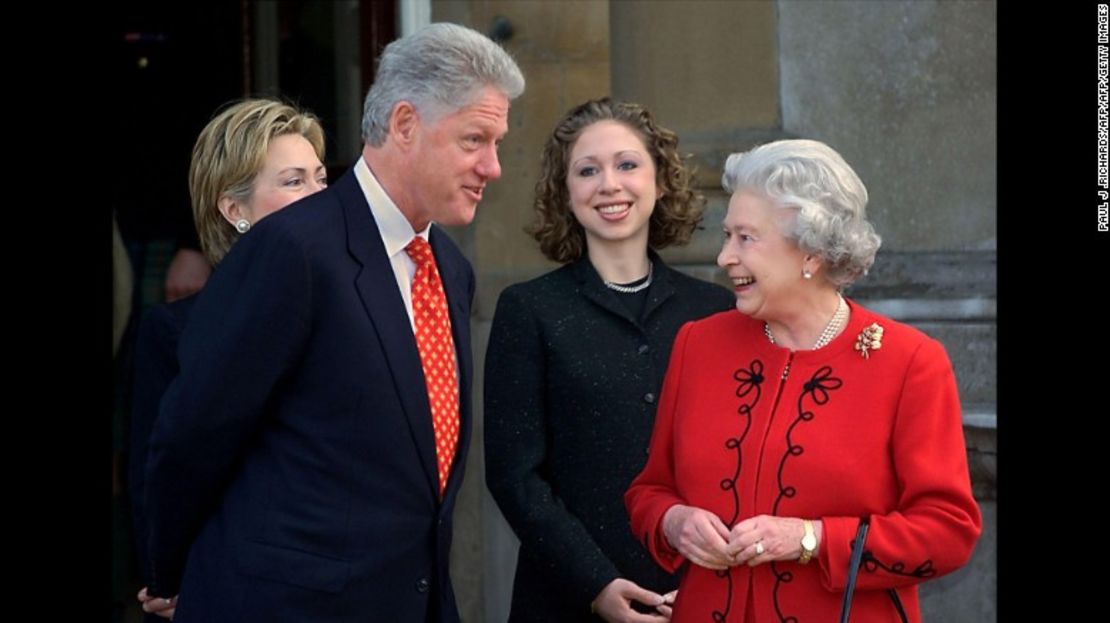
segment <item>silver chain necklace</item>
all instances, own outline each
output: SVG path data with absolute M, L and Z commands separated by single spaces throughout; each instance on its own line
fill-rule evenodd
M 820 335 L 812 350 L 820 349 L 829 343 L 847 323 L 847 319 L 849 310 L 842 296 L 838 292 L 838 305 L 836 310 L 828 323 Z M 772 334 L 768 324 L 765 321 L 764 326 L 765 335 L 772 344 L 776 344 L 776 341 Z
M 604 281 L 604 285 L 608 288 L 615 291 L 623 293 L 636 293 L 642 291 L 651 285 L 653 278 L 653 265 L 649 260 L 649 270 L 646 279 L 640 284 L 633 286 L 622 285 L 608 281 Z

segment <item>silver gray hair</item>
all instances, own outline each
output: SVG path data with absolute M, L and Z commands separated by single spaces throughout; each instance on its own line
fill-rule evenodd
M 826 278 L 839 288 L 850 284 L 866 273 L 873 263 L 882 240 L 864 214 L 869 194 L 859 177 L 838 153 L 826 144 L 812 140 L 782 140 L 759 146 L 747 152 L 731 154 L 725 163 L 722 183 L 726 191 L 733 193 L 743 189 L 753 190 L 770 199 L 779 207 L 797 210 L 792 225 L 783 234 L 806 253 L 817 255 L 825 261 Z
M 362 123 L 362 138 L 368 144 L 380 148 L 388 132 L 391 112 L 398 102 L 408 101 L 428 120 L 470 105 L 484 87 L 491 86 L 503 92 L 510 101 L 523 93 L 525 82 L 518 65 L 505 50 L 485 36 L 469 28 L 449 23 L 433 23 L 386 46 L 381 57 L 375 80 L 365 99 Z

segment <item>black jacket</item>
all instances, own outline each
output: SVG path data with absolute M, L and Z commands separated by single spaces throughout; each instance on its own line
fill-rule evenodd
M 160 401 L 167 388 L 178 372 L 177 348 L 181 334 L 197 296 L 195 294 L 173 302 L 154 305 L 147 309 L 140 321 L 134 356 L 133 389 L 131 408 L 131 430 L 129 468 L 129 482 L 136 549 L 144 585 L 150 582 L 149 562 L 146 549 L 148 534 L 145 506 L 146 463 L 149 439 L 158 411 Z M 163 623 L 167 620 L 154 614 L 143 614 L 145 623 Z
M 735 298 L 727 289 L 689 277 L 669 268 L 652 252 L 653 277 L 641 320 L 634 317 L 619 294 L 608 289 L 586 257 L 528 282 L 509 287 L 501 294 L 493 322 L 485 367 L 485 436 L 487 485 L 521 542 L 509 621 L 590 621 L 590 602 L 612 580 L 621 576 L 659 594 L 677 588 L 677 579 L 657 567 L 631 532 L 622 500 L 626 488 L 644 466 L 660 390 L 675 335 L 683 323 L 734 307 Z

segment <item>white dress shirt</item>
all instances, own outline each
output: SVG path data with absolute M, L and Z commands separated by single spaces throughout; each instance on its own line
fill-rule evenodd
M 370 207 L 388 257 L 412 327 L 415 333 L 415 327 L 411 291 L 411 285 L 417 267 L 404 248 L 418 235 L 428 241 L 431 224 L 421 232 L 415 232 L 411 225 L 382 187 L 362 157 L 353 165 L 356 178 Z

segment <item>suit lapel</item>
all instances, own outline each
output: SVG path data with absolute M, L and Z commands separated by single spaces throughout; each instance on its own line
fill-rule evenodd
M 634 324 L 639 324 L 630 312 L 616 297 L 615 293 L 605 287 L 604 283 L 585 255 L 575 263 L 574 274 L 580 286 L 581 294 L 598 306 L 611 313 L 621 317 Z
M 377 226 L 373 219 L 364 195 L 352 170 L 335 183 L 343 207 L 347 230 L 347 246 L 352 258 L 362 267 L 355 280 L 356 289 L 376 331 L 390 369 L 395 389 L 406 415 L 413 441 L 417 447 L 422 465 L 432 492 L 438 497 L 438 474 L 436 465 L 434 435 L 431 424 L 430 410 L 418 352 L 411 325 Z
M 655 252 L 649 249 L 648 256 L 653 265 L 653 282 L 648 291 L 648 296 L 642 317 L 646 321 L 657 308 L 667 299 L 676 293 L 671 277 L 671 268 L 667 266 Z
M 580 285 L 581 291 L 585 297 L 604 309 L 625 319 L 638 327 L 641 325 L 641 319 L 635 318 L 626 305 L 619 300 L 617 294 L 605 286 L 603 281 L 590 262 L 588 257 L 583 256 L 574 267 L 574 274 Z M 643 315 L 644 320 L 668 298 L 674 294 L 674 287 L 670 280 L 667 267 L 653 251 L 649 250 L 649 259 L 653 264 L 653 281 L 649 287 Z
M 452 261 L 450 252 L 444 252 L 446 233 L 433 225 L 430 232 L 429 238 L 443 282 L 448 303 L 459 374 L 460 428 L 459 433 L 459 441 L 444 500 L 448 499 L 458 487 L 458 482 L 463 470 L 459 469 L 467 455 L 471 419 L 469 410 L 472 372 L 472 367 L 469 325 L 470 317 L 470 294 L 466 289 L 467 280 L 464 267 L 457 261 Z

